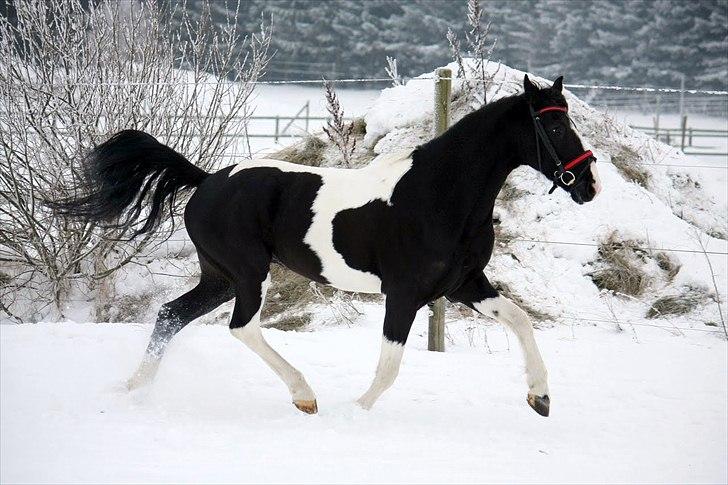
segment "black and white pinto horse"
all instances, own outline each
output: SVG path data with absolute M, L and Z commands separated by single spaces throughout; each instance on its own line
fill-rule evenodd
M 494 245 L 493 214 L 495 199 L 510 172 L 524 163 L 540 171 L 580 204 L 594 199 L 600 188 L 593 155 L 584 149 L 568 118 L 561 77 L 549 88 L 537 87 L 525 76 L 524 93 L 495 101 L 464 117 L 442 135 L 413 150 L 380 156 L 362 169 L 316 168 L 270 159 L 249 160 L 211 174 L 194 166 L 183 156 L 141 131 L 124 130 L 94 149 L 85 160 L 87 195 L 53 204 L 62 213 L 100 223 L 131 228 L 135 235 L 154 230 L 164 206 L 182 189 L 196 188 L 185 209 L 185 226 L 199 254 L 201 273 L 197 286 L 161 308 L 142 363 L 127 383 L 130 390 L 152 382 L 167 344 L 186 324 L 234 298 L 235 304 L 229 326 L 232 334 L 260 356 L 286 384 L 296 407 L 307 413 L 317 413 L 316 397 L 303 375 L 269 345 L 260 330 L 260 312 L 270 280 L 269 267 L 273 261 L 317 282 L 344 290 L 387 295 L 380 357 L 373 383 L 357 402 L 368 410 L 395 381 L 411 325 L 418 309 L 441 296 L 463 304 L 512 328 L 524 352 L 528 390 L 527 402 L 541 415 L 548 416 L 550 402 L 546 369 L 534 338 L 532 326 L 525 312 L 494 289 L 484 273 Z M 148 215 L 142 216 L 147 196 L 151 202 Z

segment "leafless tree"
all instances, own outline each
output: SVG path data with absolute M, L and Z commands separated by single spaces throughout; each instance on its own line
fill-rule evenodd
M 133 260 L 141 249 L 160 242 L 157 235 L 134 243 L 125 242 L 125 233 L 61 218 L 41 203 L 70 196 L 79 185 L 79 162 L 85 152 L 119 130 L 132 128 L 149 132 L 203 168 L 209 168 L 223 156 L 237 150 L 250 113 L 248 103 L 256 82 L 267 66 L 270 31 L 262 25 L 258 34 L 243 38 L 232 17 L 223 25 L 213 23 L 209 1 L 193 19 L 183 2 L 159 2 L 154 0 L 83 2 L 79 0 L 27 0 L 16 2 L 17 22 L 0 16 L 0 191 L 0 311 L 20 320 L 33 320 L 52 310 L 61 315 L 71 289 L 97 290 L 97 297 L 112 290 L 107 277 Z M 23 310 L 22 300 L 31 300 L 30 310 Z M 180 209 L 182 201 L 178 200 L 170 212 Z
M 386 55 L 387 67 L 385 67 L 385 71 L 388 76 L 392 81 L 393 86 L 398 86 L 402 85 L 402 80 L 398 72 L 397 59 Z
M 329 81 L 324 81 L 325 96 L 327 103 L 327 110 L 331 117 L 323 129 L 329 139 L 334 143 L 341 153 L 346 166 L 350 166 L 352 156 L 356 146 L 356 138 L 354 132 L 354 123 L 346 123 L 343 111 L 332 83 Z

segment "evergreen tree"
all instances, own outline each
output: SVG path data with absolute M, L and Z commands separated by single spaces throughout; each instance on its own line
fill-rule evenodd
M 498 40 L 492 59 L 548 78 L 564 74 L 568 81 L 633 85 L 678 86 L 683 72 L 688 86 L 725 89 L 728 76 L 728 3 L 724 0 L 519 0 L 480 0 L 485 14 L 492 22 L 490 38 Z M 445 34 L 450 27 L 462 38 L 467 28 L 467 0 L 243 0 L 235 16 L 236 0 L 213 0 L 210 4 L 217 23 L 223 25 L 232 17 L 245 32 L 256 31 L 262 15 L 273 20 L 273 50 L 276 54 L 269 68 L 269 79 L 305 79 L 384 76 L 385 56 L 397 57 L 401 75 L 408 76 L 426 72 L 451 60 Z M 199 12 L 204 0 L 187 0 L 187 8 Z

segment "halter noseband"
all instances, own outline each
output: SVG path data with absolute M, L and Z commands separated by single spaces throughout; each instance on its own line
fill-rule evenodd
M 568 113 L 568 108 L 559 106 L 548 106 L 536 111 L 529 105 L 530 112 L 532 117 L 537 138 L 537 155 L 539 170 L 541 166 L 541 158 L 539 138 L 541 139 L 549 155 L 555 163 L 557 169 L 552 177 L 553 185 L 549 192 L 550 195 L 558 186 L 558 181 L 568 187 L 573 186 L 578 179 L 571 170 L 586 161 L 597 161 L 592 152 L 588 150 L 565 164 L 561 160 L 557 154 L 551 141 L 542 125 L 540 116 L 545 113 L 555 111 L 557 112 Z M 579 175 L 579 179 L 584 172 L 584 171 Z

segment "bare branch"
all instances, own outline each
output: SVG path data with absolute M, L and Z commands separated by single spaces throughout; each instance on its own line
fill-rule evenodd
M 351 160 L 356 144 L 356 138 L 353 133 L 354 129 L 354 123 L 346 123 L 344 115 L 344 111 L 340 104 L 334 88 L 331 82 L 324 80 L 324 87 L 327 104 L 327 110 L 331 116 L 323 130 L 331 141 L 340 151 L 347 166 L 351 166 Z

